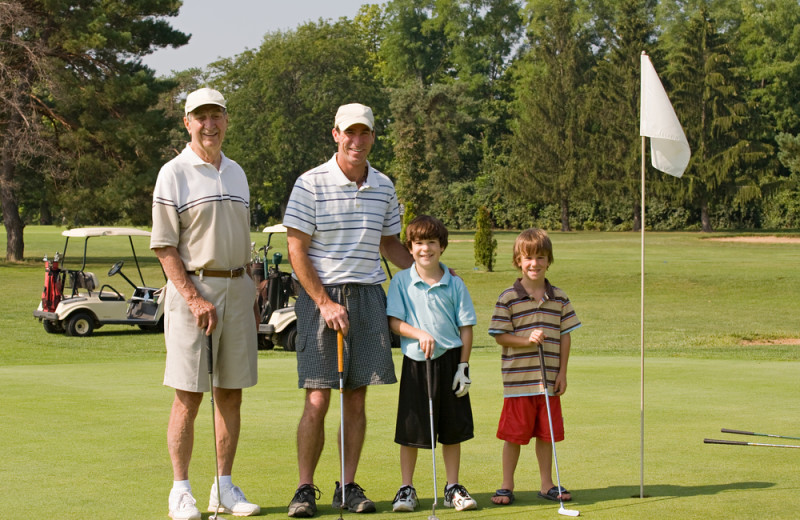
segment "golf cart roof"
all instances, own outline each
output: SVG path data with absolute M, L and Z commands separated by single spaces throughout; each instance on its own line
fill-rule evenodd
M 262 232 L 267 233 L 286 233 L 287 229 L 284 225 L 280 224 L 270 226 L 266 227 L 262 230 Z
M 75 228 L 63 231 L 61 236 L 70 237 L 74 237 L 85 238 L 101 236 L 151 236 L 151 232 L 134 228 L 116 227 L 87 227 L 85 228 Z

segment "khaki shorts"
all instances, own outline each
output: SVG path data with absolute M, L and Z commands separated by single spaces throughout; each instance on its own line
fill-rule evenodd
M 221 388 L 240 389 L 254 386 L 257 381 L 257 333 L 254 311 L 256 292 L 254 283 L 248 275 L 235 278 L 217 278 L 205 277 L 202 282 L 198 276 L 192 275 L 192 280 L 201 295 L 215 305 L 219 322 L 212 335 L 214 360 L 214 386 Z M 204 329 L 200 329 L 185 300 L 170 281 L 165 292 L 165 340 L 167 353 L 164 385 L 189 392 L 205 392 L 210 391 Z

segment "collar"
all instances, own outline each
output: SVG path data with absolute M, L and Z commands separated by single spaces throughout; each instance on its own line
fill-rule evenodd
M 526 290 L 521 283 L 521 278 L 518 278 L 514 283 L 513 288 L 517 294 L 518 298 L 523 299 L 523 298 L 532 299 L 529 295 Z M 548 279 L 545 279 L 545 300 L 550 300 L 555 298 L 554 288 L 551 284 Z
M 182 153 L 187 155 L 187 157 L 191 165 L 197 167 L 197 166 L 208 165 L 213 166 L 212 164 L 207 162 L 197 155 L 195 151 L 191 147 L 190 143 L 188 143 Z M 221 157 L 220 167 L 219 172 L 221 173 L 231 161 L 225 155 L 222 151 L 220 151 Z
M 446 286 L 450 283 L 452 275 L 451 275 L 448 267 L 444 264 L 440 262 L 439 265 L 443 269 L 444 273 L 441 279 L 434 285 L 441 285 Z M 415 261 L 410 268 L 410 275 L 411 285 L 415 285 L 419 283 L 427 284 L 420 276 L 415 267 L 416 263 Z
M 339 186 L 345 186 L 356 183 L 348 179 L 339 166 L 336 160 L 337 152 L 331 158 L 328 162 L 331 173 L 333 173 L 335 177 L 335 184 Z M 367 160 L 367 176 L 361 188 L 376 188 L 381 186 L 380 178 L 375 170 Z

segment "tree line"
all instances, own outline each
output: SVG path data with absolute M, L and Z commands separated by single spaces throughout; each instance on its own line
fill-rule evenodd
M 651 56 L 685 130 L 694 155 L 681 180 L 647 168 L 647 227 L 662 229 L 800 228 L 800 90 L 800 3 L 796 0 L 399 0 L 364 5 L 355 17 L 304 23 L 294 29 L 266 33 L 260 47 L 207 65 L 158 78 L 140 59 L 157 48 L 184 45 L 190 37 L 172 28 L 167 20 L 179 11 L 181 0 L 0 0 L 0 196 L 7 235 L 7 260 L 22 260 L 24 226 L 29 223 L 150 225 L 151 193 L 159 167 L 186 145 L 181 98 L 198 86 L 213 86 L 226 94 L 231 122 L 225 149 L 249 174 L 254 226 L 279 221 L 296 176 L 329 158 L 335 149 L 330 134 L 335 109 L 354 100 L 374 107 L 378 137 L 370 162 L 394 179 L 402 203 L 442 219 L 450 228 L 475 229 L 479 217 L 497 228 L 640 230 L 639 56 L 643 50 Z

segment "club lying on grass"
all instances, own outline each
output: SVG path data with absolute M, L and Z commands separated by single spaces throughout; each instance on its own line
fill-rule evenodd
M 706 438 L 703 443 L 710 444 L 722 444 L 731 445 L 754 446 L 770 447 L 787 448 L 800 448 L 800 445 L 782 445 L 778 444 L 758 443 L 738 441 L 712 439 Z
M 800 437 L 787 436 L 783 435 L 763 433 L 754 432 L 723 428 L 722 427 L 721 432 L 726 433 L 745 435 L 758 436 L 770 437 L 775 438 L 782 438 L 787 439 L 800 440 Z

